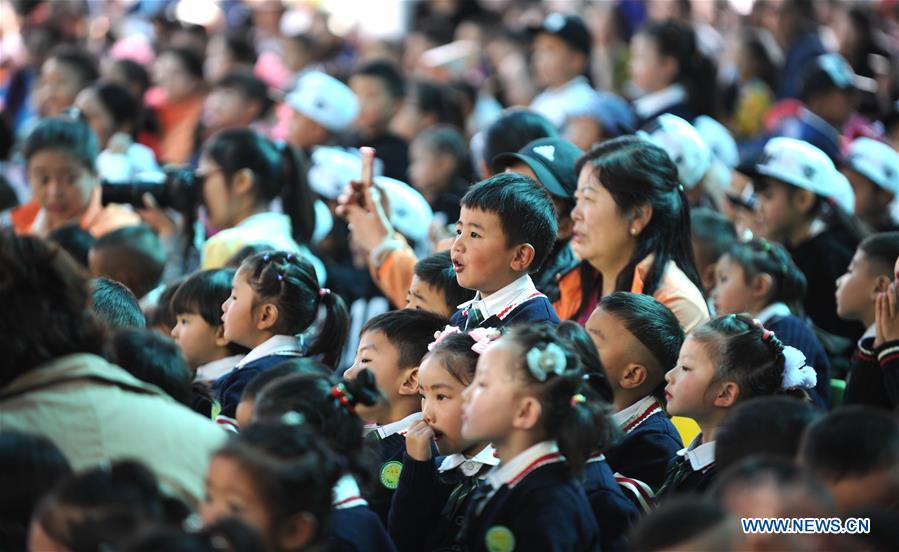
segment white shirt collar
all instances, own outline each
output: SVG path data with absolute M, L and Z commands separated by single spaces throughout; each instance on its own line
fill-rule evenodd
M 865 339 L 868 338 L 875 337 L 876 335 L 876 326 L 877 325 L 873 324 L 871 326 L 867 328 L 862 336 L 859 341 L 860 342 Z
M 404 435 L 410 426 L 414 423 L 422 419 L 422 412 L 416 412 L 398 421 L 379 426 L 376 426 L 372 429 L 378 432 L 379 438 L 384 439 L 394 434 L 398 433 Z
M 680 84 L 674 84 L 661 90 L 647 94 L 633 101 L 635 113 L 639 116 L 644 118 L 655 114 L 668 107 L 684 101 L 686 97 L 686 89 Z
M 508 307 L 519 304 L 526 298 L 538 292 L 530 276 L 527 273 L 484 299 L 481 299 L 481 293 L 477 292 L 474 299 L 457 306 L 458 309 L 465 309 L 472 305 L 481 311 L 484 319 L 490 318 L 495 315 L 501 315 Z
M 714 463 L 715 457 L 715 442 L 701 443 L 702 434 L 698 434 L 694 439 L 689 446 L 677 452 L 678 456 L 685 456 L 689 461 L 691 466 L 694 471 L 700 471 Z
M 367 501 L 362 498 L 360 490 L 356 481 L 352 475 L 347 474 L 342 476 L 335 485 L 332 490 L 332 507 L 335 509 L 345 509 L 354 507 L 367 505 Z
M 275 335 L 251 350 L 234 368 L 240 368 L 254 361 L 267 356 L 273 355 L 296 356 L 302 356 L 303 352 L 300 341 L 297 337 L 288 335 Z
M 243 354 L 230 356 L 207 363 L 197 368 L 194 380 L 199 381 L 212 382 L 235 369 L 238 363 L 244 358 Z
M 618 426 L 627 433 L 635 428 L 641 422 L 657 410 L 662 411 L 661 405 L 659 405 L 657 400 L 653 395 L 648 395 L 635 403 L 613 414 L 613 419 Z
M 495 466 L 499 464 L 499 460 L 495 455 L 495 450 L 491 444 L 488 444 L 479 452 L 475 456 L 470 458 L 460 453 L 449 455 L 445 457 L 438 469 L 440 473 L 452 470 L 459 467 L 464 475 L 469 477 L 478 473 L 484 465 Z
M 485 479 L 495 491 L 504 485 L 513 487 L 530 472 L 544 465 L 564 461 L 559 451 L 557 443 L 553 441 L 543 441 L 532 446 L 508 461 L 497 466 L 486 475 Z
M 755 317 L 764 325 L 770 320 L 774 318 L 784 317 L 792 314 L 790 308 L 785 304 L 781 302 L 775 302 L 762 309 Z

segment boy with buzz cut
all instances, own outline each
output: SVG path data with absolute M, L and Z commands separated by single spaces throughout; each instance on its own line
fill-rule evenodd
M 462 199 L 460 218 L 456 225 L 457 235 L 450 252 L 458 283 L 464 288 L 476 291 L 474 299 L 458 306 L 459 310 L 451 317 L 451 324 L 465 330 L 481 327 L 500 327 L 512 324 L 531 323 L 559 324 L 559 319 L 548 298 L 537 290 L 529 274 L 543 265 L 557 237 L 557 223 L 552 200 L 547 191 L 529 178 L 515 173 L 500 173 L 473 186 Z
M 355 361 L 343 376 L 354 380 L 363 369 L 367 369 L 374 375 L 377 386 L 386 399 L 371 407 L 359 404 L 355 407 L 358 414 L 366 423 L 366 439 L 377 441 L 381 461 L 376 488 L 367 498 L 372 509 L 379 515 L 386 526 L 391 499 L 399 481 L 403 455 L 406 449 L 405 436 L 410 426 L 422 418 L 418 379 L 418 368 L 437 332 L 446 327 L 447 321 L 444 317 L 424 310 L 404 309 L 381 314 L 368 321 L 362 328 Z

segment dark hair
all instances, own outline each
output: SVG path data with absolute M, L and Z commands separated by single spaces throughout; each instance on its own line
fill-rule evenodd
M 186 362 L 178 345 L 171 339 L 151 330 L 126 328 L 118 330 L 112 335 L 107 344 L 107 358 L 110 362 L 119 366 L 140 380 L 156 386 L 180 403 L 190 406 L 191 396 L 192 373 Z
M 791 458 L 783 456 L 773 456 L 765 454 L 756 454 L 739 460 L 727 470 L 719 469 L 717 478 L 710 492 L 719 502 L 726 502 L 729 491 L 773 486 L 780 492 L 793 494 L 797 491 L 804 491 L 804 495 L 814 499 L 829 511 L 835 507 L 832 494 L 824 484 L 810 472 L 793 463 Z M 716 465 L 718 465 L 716 446 Z
M 235 90 L 246 100 L 250 102 L 258 102 L 260 106 L 259 118 L 264 118 L 272 108 L 274 102 L 269 93 L 268 87 L 266 83 L 253 75 L 244 71 L 235 71 L 226 75 L 214 84 L 214 88 Z
M 75 475 L 66 480 L 53 492 L 44 499 L 35 514 L 33 523 L 37 523 L 54 540 L 65 545 L 67 549 L 87 552 L 105 550 L 131 535 L 144 523 L 179 524 L 186 518 L 189 511 L 186 506 L 178 500 L 164 496 L 160 489 L 156 476 L 146 467 L 137 461 L 115 461 L 111 466 L 95 468 Z
M 742 47 L 745 53 L 751 60 L 755 67 L 756 73 L 755 77 L 759 78 L 773 90 L 777 86 L 778 69 L 768 50 L 762 41 L 758 32 L 754 29 L 745 29 L 742 34 Z
M 473 381 L 479 356 L 472 348 L 475 342 L 467 333 L 447 335 L 427 353 L 426 357 L 438 358 L 446 371 L 462 384 L 466 386 Z
M 751 399 L 734 407 L 716 433 L 715 462 L 719 472 L 747 457 L 756 454 L 776 455 L 790 461 L 795 457 L 799 447 L 800 438 L 805 428 L 823 414 L 807 402 L 784 396 L 768 396 Z
M 303 512 L 309 512 L 317 521 L 315 542 L 321 541 L 328 532 L 332 499 L 332 490 L 342 472 L 337 457 L 325 444 L 324 440 L 307 425 L 293 425 L 270 423 L 253 423 L 214 455 L 232 459 L 239 463 L 254 483 L 271 515 L 272 525 L 275 530 L 291 516 Z
M 76 77 L 80 83 L 79 89 L 85 87 L 99 78 L 99 73 L 96 58 L 86 50 L 80 47 L 69 44 L 65 44 L 53 50 L 48 57 L 51 59 L 55 59 L 60 63 L 64 64 L 74 71 Z
M 311 240 L 315 227 L 315 199 L 307 180 L 307 166 L 295 148 L 285 143 L 278 145 L 249 128 L 228 129 L 217 134 L 206 143 L 203 150 L 222 170 L 229 181 L 239 170 L 248 169 L 252 172 L 257 196 L 257 202 L 267 204 L 280 194 L 284 213 L 290 217 L 293 238 L 299 243 L 306 244 Z
M 414 140 L 434 153 L 452 156 L 455 166 L 453 178 L 457 178 L 467 181 L 471 181 L 473 177 L 468 145 L 464 137 L 459 130 L 452 126 L 441 124 L 423 130 Z
M 166 263 L 166 254 L 158 235 L 145 224 L 124 227 L 107 233 L 94 240 L 92 247 L 93 251 L 108 250 L 127 276 L 127 284 L 136 297 L 143 297 L 159 285 Z
M 729 514 L 722 507 L 705 497 L 690 494 L 683 496 L 677 496 L 662 502 L 659 507 L 637 522 L 631 533 L 631 541 L 629 549 L 632 552 L 659 552 L 684 544 L 726 522 Z
M 461 287 L 458 283 L 452 261 L 450 251 L 442 251 L 419 260 L 414 267 L 414 273 L 420 280 L 438 291 L 444 298 L 449 311 L 457 311 L 457 306 L 473 298 L 474 292 Z
M 840 480 L 847 477 L 860 477 L 879 470 L 895 467 L 899 459 L 899 423 L 893 413 L 866 406 L 852 405 L 835 410 L 811 424 L 806 430 L 799 447 L 799 460 L 825 480 Z
M 44 436 L 3 430 L 0 434 L 0 466 L 4 466 L 0 473 L 0 488 L 4 489 L 0 497 L 0 548 L 11 550 L 25 549 L 29 523 L 33 512 L 42 496 L 55 487 L 60 480 L 70 475 L 72 471 L 68 461 L 56 445 Z
M 679 64 L 675 82 L 683 84 L 687 90 L 687 100 L 694 113 L 715 116 L 717 112 L 718 93 L 717 88 L 717 68 L 715 62 L 704 54 L 698 47 L 696 32 L 691 25 L 674 20 L 667 20 L 662 22 L 652 23 L 640 30 L 638 34 L 644 35 L 654 43 L 660 56 L 673 58 Z
M 88 267 L 88 262 L 89 252 L 95 240 L 91 234 L 85 230 L 77 223 L 71 223 L 56 229 L 47 236 L 47 240 L 56 243 L 76 260 L 83 267 Z
M 739 400 L 781 393 L 785 359 L 783 352 L 784 346 L 776 336 L 756 325 L 752 319 L 745 315 L 730 314 L 716 318 L 698 327 L 692 332 L 690 337 L 705 345 L 709 357 L 716 367 L 717 377 L 735 381 L 739 388 Z
M 380 314 L 367 321 L 360 331 L 360 335 L 369 332 L 379 332 L 384 334 L 389 342 L 398 350 L 400 368 L 418 367 L 424 357 L 428 352 L 428 346 L 434 339 L 434 334 L 444 328 L 448 321 L 440 315 L 422 310 L 403 309 Z
M 899 256 L 899 231 L 893 231 L 874 234 L 866 238 L 859 244 L 858 249 L 864 253 L 869 264 L 873 263 L 883 266 L 878 268 L 883 271 L 892 279 L 894 278 L 893 269 L 894 264 Z
M 587 166 L 592 167 L 592 178 L 609 192 L 616 204 L 619 213 L 626 213 L 634 208 L 645 205 L 652 206 L 652 215 L 648 224 L 639 234 L 633 256 L 617 277 L 615 289 L 621 291 L 630 290 L 636 265 L 650 255 L 654 255 L 652 266 L 644 279 L 644 294 L 653 295 L 660 284 L 669 261 L 673 261 L 699 290 L 703 288 L 695 266 L 691 242 L 691 228 L 688 202 L 683 188 L 679 183 L 677 168 L 663 149 L 637 137 L 625 136 L 606 141 L 595 146 L 579 160 L 576 169 L 578 174 Z M 582 313 L 589 302 L 589 294 L 585 293 L 578 314 Z M 595 273 L 592 279 L 598 284 L 601 277 Z
M 765 274 L 771 277 L 773 285 L 771 295 L 767 298 L 768 304 L 778 302 L 786 303 L 794 312 L 802 313 L 802 302 L 806 294 L 807 282 L 805 275 L 795 265 L 790 255 L 782 245 L 762 239 L 755 239 L 748 242 L 735 243 L 727 254 L 731 260 L 743 268 L 746 283 L 750 282 L 756 275 Z
M 250 38 L 252 34 L 248 31 L 244 32 L 238 31 L 231 31 L 223 35 L 225 46 L 231 56 L 235 61 L 252 65 L 256 63 L 257 59 L 256 47 Z
M 238 271 L 246 275 L 249 284 L 260 298 L 275 302 L 278 307 L 278 322 L 272 329 L 275 334 L 295 335 L 304 332 L 314 323 L 320 306 L 324 306 L 326 314 L 323 325 L 319 328 L 317 337 L 307 351 L 310 356 L 321 355 L 323 363 L 333 367 L 338 360 L 347 337 L 349 320 L 346 305 L 340 296 L 319 286 L 315 270 L 311 263 L 300 255 L 284 252 L 273 252 L 256 255 L 245 260 Z
M 210 525 L 206 525 L 199 531 L 188 531 L 184 529 L 166 526 L 155 526 L 138 532 L 134 538 L 123 542 L 118 549 L 126 552 L 156 552 L 163 550 L 174 552 L 213 552 L 225 550 L 229 552 L 254 552 L 267 549 L 257 530 L 239 519 L 233 517 L 218 521 Z
M 717 211 L 704 207 L 690 208 L 691 229 L 692 237 L 698 247 L 694 252 L 698 257 L 701 253 L 709 263 L 714 263 L 724 254 L 728 252 L 737 240 L 736 230 L 732 221 Z
M 403 98 L 405 93 L 405 82 L 403 76 L 393 63 L 388 61 L 379 59 L 364 64 L 357 68 L 353 75 L 371 77 L 379 79 L 383 84 L 389 95 L 394 99 L 399 100 Z
M 113 62 L 113 67 L 121 71 L 126 80 L 130 83 L 137 84 L 144 92 L 150 87 L 151 83 L 150 75 L 145 67 L 133 60 L 127 59 L 120 59 Z
M 129 328 L 146 328 L 146 320 L 135 294 L 121 283 L 104 277 L 100 277 L 92 279 L 91 302 L 93 311 L 110 329 Z
M 465 208 L 476 209 L 496 214 L 499 219 L 508 249 L 523 244 L 530 244 L 534 249 L 534 259 L 526 271 L 535 273 L 543 266 L 552 249 L 557 237 L 558 229 L 554 206 L 550 195 L 543 186 L 536 186 L 533 180 L 525 176 L 514 173 L 499 173 L 472 186 L 462 199 L 460 204 Z
M 159 296 L 156 306 L 147 312 L 147 326 L 153 328 L 161 325 L 167 327 L 166 335 L 170 334 L 177 323 L 176 314 L 172 308 L 172 300 L 180 285 L 188 278 L 185 276 L 167 284 L 165 288 Z
M 208 324 L 213 327 L 222 326 L 222 305 L 230 296 L 232 283 L 236 270 L 231 268 L 221 268 L 197 272 L 184 279 L 174 292 L 170 300 L 171 309 L 175 316 L 182 314 L 197 314 Z M 228 348 L 230 353 L 234 355 L 248 352 L 247 348 L 229 341 Z
M 253 412 L 254 423 L 279 420 L 296 412 L 304 424 L 314 429 L 335 453 L 341 456 L 347 469 L 363 481 L 369 480 L 371 466 L 364 447 L 363 434 L 363 421 L 355 412 L 355 405 L 373 406 L 382 399 L 372 372 L 366 369 L 352 380 L 338 380 L 332 376 L 325 376 L 317 374 L 299 374 L 278 378 L 264 387 L 256 397 Z
M 269 369 L 260 372 L 249 381 L 241 393 L 241 401 L 248 400 L 254 401 L 259 394 L 269 383 L 287 376 L 302 375 L 332 376 L 332 372 L 330 368 L 319 362 L 309 358 L 293 358 L 284 361 Z
M 118 129 L 128 126 L 132 136 L 137 130 L 137 119 L 140 112 L 140 106 L 129 90 L 123 86 L 115 83 L 103 82 L 95 84 L 91 87 L 100 102 L 109 113 Z
M 596 307 L 611 315 L 650 352 L 658 364 L 661 373 L 654 374 L 658 377 L 659 382 L 652 392 L 664 404 L 665 373 L 676 365 L 685 336 L 684 332 L 677 318 L 671 310 L 650 295 L 639 294 L 628 292 L 615 292 L 602 298 Z
M 599 398 L 585 379 L 579 356 L 557 333 L 554 327 L 544 324 L 516 326 L 499 341 L 513 344 L 520 352 L 516 376 L 536 391 L 542 406 L 540 426 L 549 438 L 555 439 L 573 475 L 580 476 L 588 459 L 595 453 L 603 451 L 615 442 L 619 436 L 619 431 L 611 416 L 612 410 L 609 403 Z M 550 373 L 542 383 L 530 371 L 525 357 L 534 349 L 544 351 L 551 345 L 559 347 L 565 354 L 565 371 L 560 375 Z M 578 394 L 584 400 L 576 400 Z
M 584 376 L 590 385 L 602 399 L 608 402 L 613 402 L 613 392 L 595 344 L 583 326 L 574 321 L 568 320 L 561 322 L 556 329 L 559 335 L 567 342 L 569 346 L 579 357 L 584 372 Z
M 95 162 L 100 152 L 98 140 L 90 126 L 83 120 L 62 115 L 41 119 L 27 137 L 22 152 L 27 164 L 37 152 L 52 150 L 58 150 L 66 152 L 88 170 L 96 174 Z
M 0 389 L 22 374 L 44 363 L 65 355 L 82 352 L 99 354 L 102 350 L 103 328 L 94 317 L 88 307 L 90 294 L 87 273 L 57 245 L 29 236 L 17 236 L 9 231 L 0 233 L 0 296 L 3 306 L 0 316 L 0 348 L 3 352 L 4 369 L 0 370 Z
M 537 139 L 554 137 L 558 137 L 558 130 L 545 116 L 526 108 L 511 108 L 504 111 L 484 132 L 484 153 L 483 157 L 492 173 L 502 173 L 505 167 L 494 162 L 497 156 L 503 153 L 517 152 L 529 143 Z
M 448 124 L 461 130 L 465 128 L 465 124 L 457 92 L 449 86 L 428 80 L 419 80 L 410 82 L 406 88 L 406 101 L 416 106 L 419 112 L 435 116 L 438 123 Z
M 269 245 L 261 243 L 256 243 L 243 246 L 228 258 L 225 263 L 225 267 L 238 269 L 244 260 L 257 254 L 276 251 L 274 250 L 276 249 Z
M 173 47 L 162 50 L 158 55 L 158 57 L 168 54 L 175 56 L 184 69 L 189 75 L 198 80 L 203 80 L 204 76 L 203 69 L 203 58 L 190 48 L 184 47 Z

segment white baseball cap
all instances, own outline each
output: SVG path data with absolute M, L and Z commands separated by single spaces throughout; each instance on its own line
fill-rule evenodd
M 389 177 L 381 176 L 374 178 L 374 183 L 386 195 L 389 206 L 389 220 L 396 230 L 407 238 L 417 242 L 422 242 L 428 238 L 430 225 L 433 218 L 432 209 L 421 193 L 406 183 Z
M 303 114 L 332 132 L 339 133 L 350 127 L 358 116 L 359 110 L 359 104 L 355 95 L 349 87 L 340 81 L 324 73 L 317 71 L 309 71 L 300 78 L 294 90 L 287 95 L 286 102 L 295 110 Z
M 834 179 L 832 183 L 830 196 L 834 201 L 838 205 L 845 211 L 850 214 L 854 213 L 855 205 L 855 194 L 853 189 L 847 178 L 840 171 L 834 170 Z
M 664 149 L 677 167 L 681 184 L 687 188 L 692 188 L 701 180 L 708 170 L 712 161 L 712 154 L 709 147 L 699 134 L 695 127 L 680 117 L 670 114 L 663 114 L 654 120 L 647 129 L 638 131 L 638 136 Z
M 735 168 L 739 163 L 739 154 L 737 144 L 733 137 L 726 127 L 716 120 L 706 115 L 700 115 L 694 120 L 693 125 L 704 141 L 710 149 L 715 157 L 730 169 Z
M 786 137 L 774 137 L 766 143 L 763 154 L 755 168 L 759 174 L 777 179 L 791 185 L 808 190 L 820 196 L 831 199 L 849 213 L 854 212 L 855 195 L 847 179 L 838 171 L 829 157 L 821 150 L 805 141 Z
M 850 144 L 846 162 L 849 167 L 862 175 L 878 186 L 894 194 L 899 196 L 899 152 L 882 142 L 866 137 L 859 137 Z
M 337 199 L 350 182 L 361 178 L 362 166 L 361 156 L 358 150 L 337 148 L 338 147 L 318 147 L 313 150 L 311 157 L 311 166 L 308 173 L 308 178 L 311 189 L 324 198 L 332 200 Z M 376 157 L 373 170 L 374 177 L 383 173 L 383 162 Z

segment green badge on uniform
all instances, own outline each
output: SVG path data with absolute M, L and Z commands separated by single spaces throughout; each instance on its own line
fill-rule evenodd
M 402 463 L 394 460 L 384 463 L 381 468 L 379 477 L 382 485 L 386 488 L 394 491 L 398 485 L 402 469 Z
M 515 548 L 515 539 L 514 535 L 510 529 L 504 526 L 493 526 L 487 531 L 485 539 L 486 547 L 489 552 L 512 552 Z

